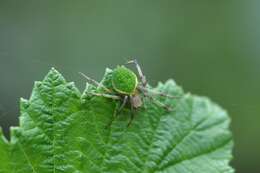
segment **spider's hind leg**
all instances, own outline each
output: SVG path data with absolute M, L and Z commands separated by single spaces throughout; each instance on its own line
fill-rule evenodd
M 116 106 L 114 111 L 113 116 L 111 120 L 106 127 L 107 128 L 111 126 L 113 122 L 121 112 L 125 106 L 127 102 L 129 97 L 127 96 L 125 96 L 123 100 L 123 103 L 121 105 L 118 103 L 116 103 Z
M 142 92 L 147 94 L 148 95 L 149 94 L 157 96 L 160 96 L 168 98 L 175 99 L 181 98 L 181 96 L 174 96 L 158 91 L 153 91 L 153 90 L 146 88 L 148 87 L 138 86 L 138 89 L 142 91 Z
M 131 96 L 130 95 L 130 99 L 131 109 L 130 116 L 131 116 L 129 121 L 127 125 L 127 127 L 131 127 L 130 126 L 132 123 L 135 116 L 135 112 L 133 104 L 133 100 Z
M 167 105 L 163 103 L 162 103 L 153 97 L 147 94 L 144 96 L 150 99 L 150 100 L 158 106 L 163 108 L 167 111 L 169 112 L 173 111 L 173 108 L 168 105 Z
M 117 112 L 118 112 L 118 114 L 122 111 L 124 107 L 125 107 L 128 100 L 129 96 L 124 96 L 123 102 L 119 108 Z
M 116 105 L 111 119 L 107 125 L 105 127 L 106 129 L 110 128 L 113 122 L 116 118 L 118 114 L 119 104 L 120 103 L 116 103 Z

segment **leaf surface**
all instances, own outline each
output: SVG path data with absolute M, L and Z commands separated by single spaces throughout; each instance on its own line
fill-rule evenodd
M 235 171 L 229 166 L 229 162 L 232 157 L 231 153 L 233 144 L 232 137 L 229 127 L 230 119 L 225 111 L 206 97 L 200 97 L 189 94 L 184 94 L 182 89 L 171 79 L 164 84 L 160 83 L 154 90 L 181 97 L 180 99 L 172 99 L 155 97 L 161 102 L 174 108 L 173 112 L 168 112 L 148 99 L 144 99 L 144 106 L 135 112 L 135 118 L 131 126 L 127 128 L 130 115 L 129 108 L 125 108 L 120 115 L 116 117 L 111 126 L 107 126 L 113 117 L 119 101 L 112 100 L 107 98 L 92 96 L 90 92 L 99 90 L 90 84 L 82 95 L 73 83 L 67 82 L 60 73 L 53 68 L 42 82 L 36 82 L 30 100 L 21 99 L 21 107 L 20 126 L 11 129 L 11 138 L 10 142 L 5 139 L 0 130 L 0 173 L 118 173 L 231 173 Z

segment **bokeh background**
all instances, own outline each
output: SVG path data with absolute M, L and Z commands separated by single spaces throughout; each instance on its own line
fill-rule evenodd
M 76 82 L 77 86 L 82 90 L 86 81 L 78 75 L 79 70 L 96 79 L 101 79 L 106 67 L 114 67 L 118 64 L 124 63 L 128 57 L 137 57 L 141 64 L 151 84 L 155 85 L 158 81 L 164 81 L 172 77 L 187 91 L 201 95 L 208 96 L 228 110 L 232 119 L 231 129 L 234 135 L 235 144 L 233 165 L 239 173 L 259 173 L 260 149 L 260 15 L 260 0 L 220 0 L 216 1 L 210 0 L 185 1 L 181 0 L 112 0 L 58 1 L 48 0 L 0 0 L 0 124 L 3 128 L 7 137 L 9 126 L 18 126 L 19 107 L 19 97 L 29 98 L 34 80 L 41 80 L 49 70 L 53 66 L 63 73 L 67 80 Z

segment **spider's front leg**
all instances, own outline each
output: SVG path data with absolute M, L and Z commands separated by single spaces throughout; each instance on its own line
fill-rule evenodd
M 126 63 L 127 64 L 134 64 L 138 72 L 139 77 L 141 80 L 141 82 L 144 88 L 145 87 L 147 86 L 147 81 L 145 76 L 142 71 L 140 66 L 137 61 L 137 59 L 133 59 L 135 60 L 131 60 Z

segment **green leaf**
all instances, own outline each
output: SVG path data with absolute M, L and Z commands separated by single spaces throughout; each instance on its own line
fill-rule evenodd
M 178 99 L 156 98 L 162 102 L 172 106 L 175 110 L 169 113 L 149 100 L 145 99 L 143 108 L 137 111 L 133 123 L 127 128 L 130 115 L 129 109 L 125 108 L 112 124 L 111 127 L 107 127 L 115 112 L 118 102 L 107 98 L 92 96 L 88 93 L 98 90 L 89 84 L 82 96 L 73 83 L 69 83 L 53 68 L 42 82 L 36 82 L 31 96 L 29 100 L 21 99 L 21 107 L 20 126 L 11 129 L 11 139 L 9 143 L 4 137 L 0 129 L 0 173 L 126 173 L 231 173 L 235 171 L 229 166 L 229 162 L 232 157 L 231 153 L 232 147 L 232 137 L 229 128 L 230 120 L 226 112 L 207 98 L 184 94 L 181 88 L 176 85 L 171 79 L 164 84 L 160 83 L 154 90 L 182 97 Z

